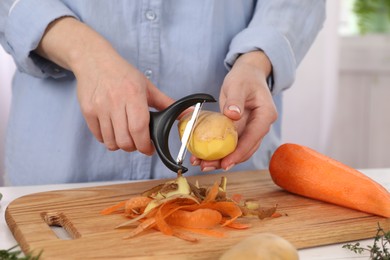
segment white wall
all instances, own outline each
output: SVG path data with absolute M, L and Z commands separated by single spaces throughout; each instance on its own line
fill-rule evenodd
M 339 1 L 327 1 L 327 18 L 324 27 L 298 69 L 294 85 L 284 93 L 284 108 L 282 126 L 282 141 L 297 143 L 308 146 L 320 152 L 327 154 L 332 123 L 337 92 L 338 78 L 338 52 L 339 38 L 338 34 L 339 18 Z
M 11 82 L 13 73 L 15 69 L 15 66 L 11 57 L 0 47 L 0 186 L 3 186 L 4 162 L 4 148 L 6 125 L 7 123 L 10 104 L 11 90 Z

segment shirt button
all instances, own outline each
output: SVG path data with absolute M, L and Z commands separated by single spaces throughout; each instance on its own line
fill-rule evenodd
M 149 79 L 151 78 L 152 74 L 153 73 L 151 69 L 147 69 L 144 71 L 144 75 Z
M 151 21 L 155 20 L 157 16 L 155 12 L 150 10 L 146 12 L 145 15 L 146 19 Z

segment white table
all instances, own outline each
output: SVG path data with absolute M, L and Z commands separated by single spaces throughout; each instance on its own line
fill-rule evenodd
M 97 183 L 84 183 L 72 184 L 50 185 L 31 186 L 13 187 L 0 187 L 0 193 L 4 194 L 0 204 L 0 249 L 7 249 L 13 246 L 17 245 L 17 243 L 13 237 L 5 221 L 5 210 L 9 203 L 15 199 L 24 195 L 45 191 L 69 189 L 92 186 L 114 184 L 119 182 L 101 182 Z M 356 254 L 346 249 L 341 248 L 344 243 L 340 244 L 337 244 L 306 249 L 299 250 L 300 259 L 305 260 L 344 259 L 368 259 L 369 254 L 365 253 L 361 255 Z M 360 171 L 364 173 L 381 184 L 389 190 L 390 190 L 390 168 L 384 169 L 364 169 Z M 360 241 L 362 246 L 373 245 L 373 239 Z

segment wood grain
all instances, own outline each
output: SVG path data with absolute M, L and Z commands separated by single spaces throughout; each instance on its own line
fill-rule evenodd
M 298 248 L 304 248 L 341 242 L 345 242 L 375 237 L 378 222 L 385 229 L 390 229 L 390 220 L 380 217 L 291 194 L 282 190 L 275 185 L 266 171 L 239 172 L 188 177 L 191 182 L 198 180 L 201 185 L 211 185 L 225 175 L 228 179 L 228 194 L 239 193 L 246 198 L 257 198 L 263 200 L 263 206 L 271 206 L 278 204 L 279 211 L 286 215 L 280 218 L 260 220 L 256 218 L 245 218 L 253 226 L 247 230 L 235 230 L 222 228 L 229 237 L 221 239 L 199 236 L 200 241 L 196 243 L 191 243 L 153 231 L 128 240 L 122 239 L 129 230 L 113 228 L 127 219 L 120 215 L 113 215 L 103 216 L 98 213 L 106 207 L 140 193 L 162 182 L 161 180 L 119 184 L 115 185 L 44 192 L 25 196 L 15 200 L 8 207 L 6 211 L 6 222 L 24 252 L 36 252 L 43 251 L 42 259 L 114 259 L 125 258 L 148 259 L 216 259 L 226 250 L 244 238 L 260 232 L 272 232 L 285 238 Z M 69 240 L 58 239 L 48 225 L 59 225 L 65 228 L 73 239 Z

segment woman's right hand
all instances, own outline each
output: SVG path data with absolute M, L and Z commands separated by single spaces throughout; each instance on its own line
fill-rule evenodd
M 110 150 L 122 149 L 129 152 L 137 150 L 147 155 L 151 155 L 154 151 L 149 132 L 149 106 L 161 111 L 174 101 L 163 93 L 137 69 L 122 58 L 106 40 L 86 25 L 71 17 L 66 17 L 53 22 L 47 30 L 36 52 L 63 67 L 72 70 L 77 80 L 77 91 L 81 109 L 89 128 L 95 137 Z
M 106 54 L 89 55 L 83 62 L 75 74 L 77 79 L 78 96 L 81 108 L 90 130 L 98 140 L 104 143 L 109 150 L 115 150 L 119 148 L 129 152 L 137 150 L 144 154 L 151 155 L 154 150 L 151 142 L 149 130 L 149 106 L 154 107 L 159 110 L 163 109 L 170 105 L 173 101 L 161 92 L 138 70 L 114 52 L 110 54 Z

